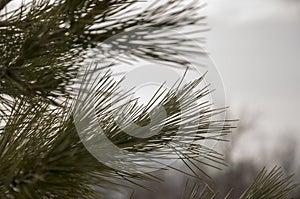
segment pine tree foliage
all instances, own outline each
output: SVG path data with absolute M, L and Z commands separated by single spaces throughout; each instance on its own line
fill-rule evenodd
M 178 1 L 170 1 L 158 6 L 158 1 L 154 1 L 153 5 L 146 9 L 141 9 L 130 16 L 126 13 L 136 10 L 133 6 L 138 1 L 134 0 L 91 0 L 85 1 L 75 0 L 57 0 L 53 2 L 44 0 L 42 1 L 33 1 L 22 6 L 18 9 L 9 13 L 4 13 L 1 17 L 0 26 L 1 64 L 1 88 L 2 92 L 13 98 L 25 95 L 31 101 L 39 97 L 55 102 L 59 97 L 69 95 L 69 85 L 73 82 L 69 81 L 76 77 L 80 63 L 88 48 L 99 49 L 99 54 L 104 52 L 96 45 L 119 33 L 143 26 L 143 27 L 160 28 L 156 33 L 141 31 L 130 37 L 126 43 L 133 41 L 143 41 L 138 50 L 132 51 L 132 56 L 182 63 L 182 60 L 177 58 L 178 50 L 172 49 L 175 44 L 180 43 L 184 46 L 184 39 L 175 38 L 163 36 L 162 34 L 180 27 L 195 24 L 200 24 L 203 18 L 196 15 L 198 8 L 193 6 L 195 1 L 178 10 L 182 4 Z M 8 104 L 7 99 L 1 96 L 1 104 Z M 149 39 L 145 38 L 150 33 L 152 37 L 150 46 Z M 118 54 L 122 50 L 120 42 L 118 46 Z M 164 48 L 167 40 L 169 48 Z M 1 1 L 3 5 L 9 1 Z M 104 61 L 100 57 L 98 61 Z M 113 52 L 112 47 L 109 52 Z
M 169 92 L 159 89 L 148 104 L 140 106 L 136 100 L 125 101 L 131 97 L 131 93 L 122 93 L 119 87 L 120 82 L 115 80 L 109 71 L 111 60 L 115 55 L 126 52 L 126 56 L 119 59 L 120 62 L 130 62 L 136 58 L 164 63 L 177 67 L 186 68 L 186 61 L 178 56 L 182 53 L 196 53 L 196 49 L 186 39 L 172 33 L 175 30 L 192 26 L 198 29 L 184 32 L 197 40 L 202 42 L 201 32 L 205 30 L 204 17 L 199 16 L 198 10 L 203 6 L 196 1 L 185 3 L 179 0 L 155 1 L 145 8 L 138 7 L 139 0 L 34 0 L 22 5 L 14 10 L 6 12 L 7 5 L 13 0 L 0 0 L 0 83 L 0 198 L 97 198 L 102 197 L 100 190 L 117 188 L 123 180 L 145 188 L 142 181 L 154 181 L 161 182 L 160 178 L 150 173 L 144 173 L 134 168 L 129 172 L 111 168 L 100 162 L 90 152 L 82 142 L 75 124 L 87 121 L 91 115 L 90 107 L 92 102 L 96 111 L 95 117 L 88 125 L 100 124 L 105 135 L 118 147 L 131 152 L 147 152 L 159 158 L 181 159 L 189 170 L 189 172 L 165 164 L 168 169 L 174 169 L 194 177 L 198 178 L 203 166 L 218 168 L 225 164 L 222 154 L 202 144 L 202 140 L 215 140 L 222 141 L 232 128 L 231 121 L 212 121 L 211 117 L 222 113 L 227 109 L 213 109 L 209 102 L 201 102 L 210 92 L 208 87 L 198 88 L 205 76 L 183 85 L 179 80 Z M 259 194 L 264 193 L 271 197 L 275 195 L 284 196 L 292 189 L 288 180 L 279 181 L 278 170 L 274 170 L 268 176 L 263 172 L 254 184 L 244 194 L 242 198 L 254 198 Z M 122 124 L 135 135 L 152 134 L 131 126 L 132 122 L 141 126 L 147 125 L 151 114 L 155 118 L 160 118 L 159 106 L 164 106 L 168 117 L 163 120 L 154 120 L 152 129 L 163 128 L 159 134 L 148 138 L 138 138 L 130 136 L 115 123 L 114 115 L 123 115 Z M 205 189 L 198 197 L 197 192 L 199 186 L 195 185 L 190 193 L 184 194 L 190 198 L 210 198 L 215 196 L 211 189 Z M 100 44 L 118 34 L 136 29 L 129 37 L 115 40 L 105 49 Z M 97 151 L 105 150 L 105 145 L 98 139 L 90 145 Z M 98 75 L 92 82 L 87 73 L 80 74 L 87 69 Z M 91 86 L 81 88 L 79 92 L 73 85 L 80 83 Z M 120 166 L 126 166 L 126 160 L 120 160 Z M 94 63 L 90 66 L 85 60 L 92 59 Z M 176 156 L 168 156 L 170 151 L 175 151 Z
M 278 199 L 285 199 L 289 198 L 291 199 L 295 199 L 299 197 L 292 197 L 291 195 L 293 190 L 296 188 L 297 184 L 293 183 L 291 179 L 293 176 L 284 177 L 282 169 L 276 166 L 272 170 L 268 172 L 266 168 L 263 168 L 257 176 L 252 184 L 242 194 L 239 199 Z M 201 188 L 201 184 L 195 183 L 190 190 L 186 185 L 184 196 L 183 198 L 190 199 L 215 199 L 218 195 L 217 190 L 214 190 L 208 186 Z M 231 191 L 225 197 L 225 199 L 231 198 Z
M 201 185 L 197 183 L 194 183 L 193 185 L 189 190 L 188 185 L 189 184 L 187 181 L 186 185 L 182 198 L 183 199 L 215 199 L 217 197 L 217 193 L 208 186 L 206 186 L 202 189 L 201 190 Z
M 284 177 L 284 175 L 280 168 L 276 167 L 274 167 L 268 174 L 267 170 L 265 168 L 262 170 L 256 178 L 252 185 L 244 192 L 240 198 L 241 199 L 250 199 L 254 198 L 261 199 L 285 199 L 290 198 L 290 193 L 291 193 L 293 189 L 295 189 L 297 185 L 293 183 L 291 179 L 292 177 L 293 176 Z

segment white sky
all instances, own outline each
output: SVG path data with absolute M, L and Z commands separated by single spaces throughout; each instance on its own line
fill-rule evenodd
M 208 48 L 223 77 L 227 93 L 230 100 L 234 101 L 257 102 L 265 103 L 269 106 L 278 106 L 278 111 L 293 106 L 292 112 L 300 109 L 298 101 L 300 98 L 300 58 L 300 3 L 297 2 L 284 4 L 281 0 L 266 0 L 263 2 L 256 0 L 249 1 L 241 0 L 230 0 L 225 2 L 220 0 L 211 0 L 207 9 L 209 25 L 212 27 L 212 31 L 208 34 Z M 290 118 L 291 115 L 285 115 Z
M 261 114 L 257 121 L 263 130 L 255 133 L 267 133 L 271 137 L 276 133 L 280 133 L 291 136 L 294 131 L 297 135 L 300 129 L 299 115 L 300 111 L 300 1 L 294 0 L 287 1 L 283 0 L 210 0 L 205 11 L 208 16 L 208 22 L 212 30 L 208 35 L 208 48 L 214 61 L 223 77 L 229 104 L 233 110 L 240 110 L 246 107 L 250 114 L 255 113 Z M 247 143 L 243 142 L 243 147 L 247 149 L 248 142 L 249 149 L 254 140 L 262 144 L 266 144 L 265 140 L 258 140 L 255 134 L 247 139 Z M 257 154 L 257 150 L 253 150 L 253 154 Z M 243 154 L 239 153 L 240 156 L 245 154 L 245 149 Z

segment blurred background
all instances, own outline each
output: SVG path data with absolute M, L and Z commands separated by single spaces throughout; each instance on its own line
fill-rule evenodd
M 298 133 L 300 129 L 299 117 L 300 107 L 300 0 L 231 0 L 227 1 L 215 0 L 210 0 L 205 10 L 208 17 L 208 24 L 212 29 L 208 34 L 207 48 L 211 55 L 223 78 L 228 103 L 234 115 L 241 119 L 241 125 L 249 120 L 253 121 L 244 134 L 240 136 L 232 152 L 232 161 L 250 161 L 264 165 L 275 164 L 279 161 L 281 151 L 288 147 L 293 147 L 297 153 L 297 148 L 300 137 Z M 294 158 L 292 167 L 297 171 L 299 164 L 299 154 L 295 154 L 289 153 L 287 158 Z

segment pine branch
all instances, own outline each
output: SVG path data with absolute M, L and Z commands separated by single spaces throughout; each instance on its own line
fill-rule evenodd
M 217 195 L 209 186 L 205 186 L 204 188 L 201 188 L 200 184 L 196 183 L 194 183 L 192 187 L 189 189 L 188 185 L 190 184 L 187 181 L 185 188 L 182 198 L 183 199 L 214 199 L 218 196 Z
M 176 84 L 162 99 L 163 92 L 157 91 L 148 104 L 141 106 L 138 105 L 136 100 L 125 100 L 130 99 L 130 94 L 120 92 L 117 81 L 116 83 L 107 72 L 105 76 L 97 75 L 95 79 L 86 77 L 83 81 L 82 85 L 89 85 L 89 86 L 81 88 L 75 109 L 76 121 L 81 129 L 89 129 L 81 135 L 86 138 L 88 143 L 93 131 L 99 123 L 103 132 L 100 132 L 99 138 L 94 138 L 97 142 L 92 141 L 88 146 L 95 153 L 99 154 L 105 150 L 106 145 L 102 141 L 101 136 L 107 137 L 115 145 L 130 152 L 139 153 L 144 152 L 148 153 L 141 161 L 137 155 L 135 162 L 143 161 L 148 162 L 147 157 L 151 163 L 157 157 L 173 159 L 182 159 L 185 164 L 194 173 L 193 166 L 197 170 L 203 170 L 196 164 L 216 168 L 224 164 L 222 155 L 216 151 L 201 144 L 201 141 L 209 140 L 224 141 L 223 137 L 228 134 L 233 127 L 230 125 L 231 121 L 211 121 L 212 117 L 225 111 L 225 109 L 215 110 L 210 108 L 211 105 L 207 101 L 201 102 L 205 96 L 210 93 L 207 87 L 203 88 L 196 87 L 203 81 L 204 75 L 196 80 L 185 85 Z M 165 118 L 161 119 L 163 110 L 166 112 Z M 127 167 L 120 162 L 120 168 Z M 88 72 L 88 74 L 93 74 L 93 72 Z M 92 109 L 96 110 L 94 113 Z M 115 105 L 119 103 L 117 107 Z
M 120 53 L 125 50 L 129 50 L 131 55 L 146 59 L 159 60 L 182 65 L 185 61 L 178 58 L 178 54 L 185 52 L 184 47 L 189 47 L 189 51 L 194 51 L 186 40 L 172 35 L 172 30 L 193 25 L 202 26 L 203 17 L 197 16 L 198 8 L 192 3 L 184 6 L 181 1 L 169 1 L 161 5 L 155 1 L 147 10 L 138 9 L 136 14 L 129 15 L 137 1 L 126 0 L 126 1 L 113 0 L 97 1 L 93 0 L 81 1 L 57 0 L 53 3 L 47 1 L 34 1 L 25 5 L 12 12 L 0 16 L 0 34 L 4 36 L 0 38 L 0 45 L 3 46 L 0 51 L 2 55 L 0 61 L 4 64 L 0 65 L 1 86 L 0 93 L 7 95 L 14 99 L 25 95 L 33 104 L 36 97 L 57 103 L 61 103 L 61 97 L 68 97 L 70 93 L 70 86 L 78 71 L 88 49 L 95 49 L 97 53 L 105 55 L 101 57 L 93 56 L 94 61 L 101 62 L 109 56 L 105 54 L 106 50 L 99 44 L 118 34 L 132 30 L 136 30 L 126 42 L 116 41 L 118 46 L 110 46 L 109 52 Z M 146 27 L 157 28 L 150 31 L 144 31 Z M 136 45 L 132 51 L 130 45 Z M 181 49 L 175 47 L 180 43 Z M 136 41 L 140 41 L 137 46 Z
M 110 179 L 125 179 L 133 183 L 137 180 L 156 180 L 158 179 L 146 173 L 129 173 L 125 171 L 117 171 L 98 162 L 87 150 L 79 138 L 72 113 L 68 101 L 72 92 L 72 87 L 84 60 L 89 49 L 93 49 L 102 56 L 91 56 L 96 63 L 111 59 L 117 53 L 122 53 L 125 49 L 130 56 L 177 64 L 182 67 L 187 62 L 177 56 L 182 52 L 196 52 L 195 46 L 191 45 L 187 40 L 179 37 L 169 31 L 192 25 L 204 25 L 200 23 L 204 18 L 196 15 L 198 8 L 191 3 L 183 6 L 180 1 L 171 1 L 161 4 L 155 2 L 145 10 L 139 9 L 131 14 L 137 1 L 125 1 L 111 0 L 97 1 L 93 0 L 83 1 L 57 0 L 52 3 L 48 1 L 33 1 L 15 10 L 0 16 L 0 44 L 1 48 L 0 69 L 1 85 L 0 89 L 1 113 L 0 150 L 1 155 L 0 166 L 1 173 L 8 173 L 0 178 L 0 193 L 3 197 L 20 198 L 45 198 L 78 197 L 95 198 L 99 195 L 94 186 L 105 186 L 105 184 L 115 184 Z M 168 151 L 159 151 L 158 157 L 164 159 L 169 151 L 176 149 L 176 154 L 192 171 L 192 166 L 196 166 L 195 162 L 200 152 L 208 160 L 218 164 L 222 159 L 217 152 L 194 143 L 204 139 L 217 139 L 228 132 L 230 127 L 215 121 L 214 128 L 209 130 L 208 119 L 219 111 L 209 109 L 209 104 L 202 104 L 198 107 L 193 103 L 206 95 L 207 91 L 199 90 L 193 99 L 189 92 L 201 82 L 202 78 L 169 93 L 159 104 L 166 107 L 168 118 L 152 126 L 156 128 L 163 127 L 162 133 L 146 139 L 137 139 L 132 136 L 126 136 L 113 121 L 113 114 L 122 112 L 141 127 L 149 122 L 149 113 L 158 118 L 160 114 L 151 103 L 144 107 L 139 107 L 131 102 L 112 110 L 106 103 L 109 99 L 114 104 L 124 99 L 118 96 L 115 89 L 117 84 L 107 74 L 97 84 L 98 93 L 95 98 L 97 105 L 97 115 L 105 127 L 105 134 L 119 147 L 132 152 L 151 152 L 168 145 Z M 114 35 L 134 30 L 126 41 L 115 40 L 108 49 L 98 45 Z M 1 1 L 0 10 L 3 10 L 9 1 Z M 188 109 L 180 119 L 180 108 Z M 139 129 L 133 129 L 136 135 L 153 132 L 135 132 Z M 176 136 L 179 125 L 185 126 Z M 177 137 L 182 137 L 175 143 L 169 142 Z M 152 103 L 158 101 L 158 96 L 154 96 Z M 172 47 L 179 42 L 182 48 Z M 201 114 L 194 114 L 194 110 L 201 110 Z M 127 120 L 122 122 L 125 126 L 129 124 Z M 178 104 L 179 98 L 185 106 Z M 198 119 L 202 120 L 200 124 L 196 123 Z M 190 146 L 185 141 L 193 142 Z M 204 164 L 203 160 L 197 161 Z
M 157 180 L 157 178 L 132 168 L 135 172 L 117 171 L 99 162 L 89 152 L 83 144 L 77 133 L 78 129 L 74 124 L 79 123 L 78 118 L 74 120 L 73 113 L 70 109 L 70 103 L 67 101 L 63 104 L 64 108 L 55 108 L 50 104 L 42 101 L 34 105 L 29 105 L 23 100 L 18 100 L 14 105 L 12 114 L 8 117 L 7 124 L 0 130 L 0 150 L 1 154 L 0 165 L 0 172 L 9 174 L 1 177 L 0 193 L 4 195 L 17 198 L 23 196 L 30 198 L 38 198 L 42 196 L 47 196 L 51 198 L 76 197 L 97 198 L 99 194 L 94 188 L 98 186 L 108 187 L 108 185 L 115 186 L 113 179 L 124 179 L 133 183 L 137 180 Z M 162 133 L 146 139 L 136 139 L 130 136 L 126 136 L 118 127 L 118 125 L 112 122 L 113 111 L 120 111 L 125 106 L 129 106 L 131 102 L 126 103 L 112 110 L 108 102 L 114 104 L 124 98 L 124 95 L 119 96 L 116 89 L 118 84 L 106 73 L 94 83 L 95 87 L 91 87 L 97 94 L 93 96 L 96 103 L 96 107 L 98 118 L 104 126 L 105 135 L 112 139 L 116 145 L 129 151 L 137 152 L 144 151 L 150 152 L 170 144 L 169 149 L 153 153 L 156 158 L 168 158 L 169 152 L 173 150 L 188 165 L 196 165 L 191 161 L 196 161 L 198 157 L 203 158 L 197 161 L 202 162 L 207 159 L 215 163 L 221 162 L 221 158 L 218 153 L 195 142 L 205 139 L 210 139 L 210 133 L 214 139 L 216 132 L 221 137 L 232 127 L 224 125 L 219 127 L 219 122 L 213 123 L 212 128 L 208 128 L 207 118 L 217 113 L 204 107 L 200 115 L 193 114 L 193 110 L 201 108 L 194 105 L 196 99 L 200 99 L 208 93 L 201 89 L 197 90 L 194 98 L 188 93 L 195 88 L 202 81 L 203 77 L 195 81 L 172 90 L 158 103 L 165 106 L 169 116 L 165 121 L 154 124 L 154 126 L 164 125 L 165 127 Z M 130 117 L 135 122 L 142 125 L 148 120 L 144 110 L 156 110 L 149 106 L 145 106 L 139 109 L 143 112 L 131 112 Z M 80 121 L 86 121 L 89 116 L 90 110 L 84 109 L 90 107 L 88 103 L 83 103 L 82 106 L 75 106 L 75 115 L 81 113 Z M 179 120 L 177 103 L 174 98 L 183 100 L 188 112 L 183 112 L 184 118 Z M 180 139 L 173 144 L 172 137 L 177 129 L 172 127 L 180 124 L 186 126 L 177 135 Z M 103 153 L 106 144 L 101 142 L 94 142 L 93 146 L 97 147 Z M 198 124 L 193 122 L 198 116 L 202 119 L 196 131 L 190 126 Z M 126 165 L 126 160 L 119 159 L 120 166 Z M 193 138 L 191 145 L 185 144 Z M 90 127 L 96 123 L 89 124 Z M 94 132 L 89 129 L 89 133 Z M 144 134 L 149 134 L 146 130 Z M 177 158 L 171 156 L 170 159 Z M 133 109 L 138 108 L 136 105 Z
M 289 194 L 291 194 L 293 190 L 298 186 L 291 181 L 292 176 L 286 177 L 284 177 L 284 175 L 281 169 L 282 168 L 274 167 L 268 174 L 267 170 L 265 168 L 260 172 L 251 186 L 244 192 L 240 198 L 241 199 L 285 199 L 290 198 Z
M 0 11 L 10 2 L 13 0 L 0 0 Z
M 128 100 L 132 94 L 122 92 L 110 72 L 103 74 L 104 68 L 112 67 L 111 60 L 120 54 L 125 54 L 117 60 L 123 62 L 132 62 L 135 58 L 153 61 L 183 68 L 189 63 L 179 55 L 189 54 L 200 56 L 204 53 L 188 40 L 175 33 L 183 28 L 197 27 L 196 31 L 184 30 L 186 34 L 201 42 L 204 40 L 198 33 L 205 31 L 204 17 L 198 15 L 198 11 L 203 6 L 194 1 L 184 5 L 182 1 L 171 0 L 165 3 L 155 1 L 145 9 L 138 8 L 138 0 L 89 0 L 85 1 L 75 0 L 56 0 L 52 2 L 47 0 L 30 2 L 13 11 L 0 16 L 0 82 L 0 173 L 6 174 L 0 177 L 0 198 L 100 198 L 101 194 L 96 187 L 108 188 L 121 186 L 115 181 L 124 180 L 147 189 L 136 181 L 152 180 L 159 181 L 159 177 L 141 171 L 142 167 L 154 168 L 149 163 L 154 160 L 163 166 L 199 178 L 199 171 L 205 174 L 203 167 L 218 168 L 225 165 L 222 154 L 202 143 L 207 140 L 224 141 L 223 137 L 232 131 L 231 121 L 210 121 L 213 117 L 224 112 L 225 108 L 213 109 L 210 103 L 202 100 L 211 93 L 208 87 L 198 88 L 205 76 L 182 86 L 180 81 L 167 93 L 160 88 L 147 105 L 138 105 L 137 100 Z M 240 199 L 275 198 L 287 198 L 296 185 L 292 184 L 291 177 L 284 178 L 279 168 L 275 167 L 269 174 L 264 168 L 254 182 L 242 195 Z M 135 162 L 143 162 L 142 166 L 121 170 L 109 167 L 105 163 L 101 163 L 91 151 L 98 152 L 103 156 L 107 146 L 101 139 L 86 140 L 78 135 L 78 122 L 84 129 L 87 136 L 105 136 L 117 147 L 130 153 L 146 153 L 145 158 L 138 157 L 129 159 Z M 186 190 L 184 196 L 192 199 L 196 198 L 207 199 L 217 197 L 209 186 L 202 190 L 200 185 L 195 184 L 190 191 Z M 158 161 L 163 160 L 171 160 L 180 159 L 192 174 Z M 89 85 L 80 89 L 77 101 L 73 103 L 74 91 L 72 85 L 77 84 L 77 76 L 82 78 L 81 85 Z M 91 72 L 81 74 L 81 70 L 85 68 L 89 59 L 97 63 Z M 128 168 L 127 159 L 120 157 L 119 168 Z M 0 11 L 5 9 L 10 0 L 0 0 Z M 93 135 L 92 127 L 100 127 L 103 131 Z M 98 75 L 95 81 L 88 76 L 90 73 Z M 95 110 L 95 116 L 90 112 Z
M 282 169 L 276 166 L 269 173 L 265 168 L 259 173 L 254 181 L 244 192 L 239 198 L 242 199 L 295 199 L 299 197 L 291 197 L 291 193 L 299 186 L 292 181 L 292 176 L 284 177 Z M 211 188 L 206 184 L 203 189 L 200 183 L 195 183 L 190 189 L 187 182 L 185 187 L 185 191 L 182 198 L 195 199 L 197 198 L 202 199 L 213 199 L 217 197 L 217 193 Z M 223 198 L 226 199 L 231 198 L 231 191 Z
M 0 172 L 7 174 L 0 177 L 0 193 L 3 198 L 40 198 L 44 197 L 53 198 L 98 198 L 101 196 L 99 192 L 95 190 L 95 187 L 117 186 L 117 184 L 109 179 L 111 178 L 120 179 L 125 178 L 139 180 L 154 180 L 150 175 L 129 174 L 125 172 L 116 171 L 98 162 L 86 149 L 81 142 L 74 125 L 71 114 L 63 110 L 53 110 L 49 109 L 49 105 L 40 103 L 39 106 L 25 106 L 22 101 L 16 103 L 12 115 L 0 134 Z

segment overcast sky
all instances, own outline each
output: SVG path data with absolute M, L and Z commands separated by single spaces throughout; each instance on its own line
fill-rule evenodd
M 290 122 L 295 125 L 298 125 L 298 113 L 300 110 L 300 52 L 300 1 L 266 0 L 230 0 L 226 1 L 220 0 L 210 0 L 206 12 L 208 12 L 208 22 L 212 29 L 208 35 L 208 48 L 214 61 L 222 74 L 229 102 L 234 102 L 241 103 L 260 110 L 264 109 L 271 112 L 268 116 L 278 119 L 277 124 L 283 118 L 282 122 Z
M 259 113 L 258 122 L 264 130 L 266 134 L 283 133 L 287 136 L 291 136 L 290 129 L 297 134 L 300 130 L 299 114 L 300 112 L 300 1 L 295 0 L 210 0 L 206 9 L 209 25 L 212 29 L 208 35 L 208 49 L 222 76 L 226 90 L 229 105 L 235 110 L 240 110 L 244 108 L 251 114 Z M 247 142 L 251 142 L 249 136 Z M 267 143 L 264 139 L 263 144 Z M 270 134 L 269 138 L 273 138 Z

